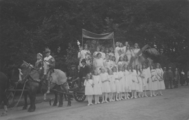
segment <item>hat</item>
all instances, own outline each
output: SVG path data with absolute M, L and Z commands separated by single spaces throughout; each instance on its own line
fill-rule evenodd
M 46 48 L 44 52 L 46 53 L 50 53 L 52 51 L 48 48 Z

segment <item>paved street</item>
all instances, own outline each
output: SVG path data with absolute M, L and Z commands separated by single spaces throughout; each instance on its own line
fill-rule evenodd
M 62 108 L 61 108 L 49 106 L 48 103 L 45 102 L 37 104 L 37 109 L 35 112 L 31 113 L 21 110 L 21 107 L 12 109 L 9 111 L 9 115 L 4 117 L 0 117 L 0 120 L 188 120 L 189 118 L 189 87 L 181 87 L 181 88 L 169 90 L 164 91 L 164 95 L 162 96 L 155 97 L 151 98 L 143 98 L 131 100 L 126 100 L 122 101 L 96 105 L 90 106 L 86 106 L 88 102 L 79 103 L 74 101 L 71 107 L 66 107 L 67 103 L 66 102 Z

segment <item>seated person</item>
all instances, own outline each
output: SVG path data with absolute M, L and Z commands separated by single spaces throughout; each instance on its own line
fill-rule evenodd
M 68 77 L 70 81 L 72 79 L 73 80 L 78 78 L 79 76 L 78 77 L 78 72 L 75 65 L 72 65 L 68 75 L 70 77 Z
M 85 57 L 89 55 L 90 55 L 90 50 L 89 52 L 88 47 L 86 43 L 84 49 L 82 48 L 84 47 L 80 47 L 79 50 L 78 54 L 78 58 L 80 61 L 79 67 L 80 66 L 82 66 L 81 63 L 82 60 L 87 58 Z

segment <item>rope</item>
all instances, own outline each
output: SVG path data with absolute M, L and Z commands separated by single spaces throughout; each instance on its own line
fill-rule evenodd
M 17 107 L 22 97 L 25 87 L 26 83 L 27 83 L 28 79 L 24 82 L 24 85 L 20 96 L 19 99 L 14 107 Z

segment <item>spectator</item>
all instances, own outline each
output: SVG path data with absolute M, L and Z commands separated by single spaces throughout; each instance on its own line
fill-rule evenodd
M 178 88 L 178 86 L 180 83 L 180 75 L 178 69 L 178 68 L 175 69 L 174 78 L 174 87 L 177 88 Z
M 173 81 L 174 77 L 171 67 L 169 67 L 168 74 L 168 78 L 169 88 L 172 89 L 173 87 Z

